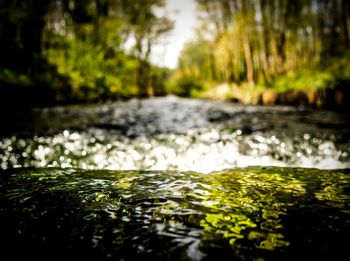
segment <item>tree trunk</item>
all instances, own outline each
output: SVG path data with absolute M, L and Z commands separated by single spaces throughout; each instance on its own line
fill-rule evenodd
M 244 53 L 247 75 L 247 79 L 248 83 L 250 86 L 254 86 L 255 85 L 254 76 L 254 70 L 252 54 L 251 48 L 248 36 L 246 33 L 243 33 L 243 45 Z

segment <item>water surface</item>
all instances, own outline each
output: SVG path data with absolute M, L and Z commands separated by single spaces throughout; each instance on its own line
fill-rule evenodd
M 245 106 L 229 103 L 187 99 L 171 97 L 143 100 L 133 100 L 105 105 L 82 105 L 47 108 L 5 115 L 0 133 L 0 167 L 4 169 L 15 167 L 71 167 L 87 169 L 144 170 L 171 170 L 207 172 L 229 168 L 256 165 L 267 166 L 272 165 L 279 166 L 312 167 L 327 169 L 350 168 L 350 117 L 347 113 L 301 108 L 278 106 L 273 107 Z
M 0 222 L 1 236 L 0 243 L 1 255 L 9 260 L 29 259 L 34 260 L 215 260 L 219 257 L 223 260 L 340 260 L 347 255 L 350 238 L 350 170 L 334 170 L 300 169 L 269 167 L 251 167 L 246 169 L 226 170 L 205 175 L 196 172 L 140 171 L 119 171 L 63 169 L 13 169 L 0 172 Z

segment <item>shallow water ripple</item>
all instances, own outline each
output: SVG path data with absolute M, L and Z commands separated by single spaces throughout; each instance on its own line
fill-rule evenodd
M 227 168 L 251 166 L 256 165 L 266 166 L 271 165 L 281 166 L 312 167 L 327 169 L 350 168 L 350 115 L 345 113 L 285 107 L 272 107 L 244 106 L 227 103 L 166 97 L 147 100 L 134 100 L 106 105 L 56 107 L 36 110 L 26 118 L 14 117 L 12 124 L 5 125 L 0 134 L 4 133 L 0 139 L 0 169 L 16 167 L 53 167 L 94 169 L 135 170 L 174 170 L 185 171 L 190 170 L 206 173 Z
M 289 260 L 317 258 L 337 259 L 346 253 L 350 232 L 350 199 L 348 195 L 350 181 L 349 170 L 330 171 L 313 169 L 298 169 L 271 167 L 253 167 L 245 169 L 239 169 L 216 172 L 205 175 L 193 172 L 88 171 L 69 169 L 15 169 L 3 171 L 0 176 L 0 227 L 3 235 L 1 245 L 6 247 L 2 250 L 16 258 L 20 258 L 23 253 L 38 260 L 43 260 L 50 256 L 54 260 L 81 258 L 89 260 L 132 260 L 144 258 L 155 260 L 216 260 L 218 253 L 222 258 L 244 260 Z M 52 257 L 49 251 L 54 251 L 57 255 Z M 12 252 L 11 248 L 22 250 Z

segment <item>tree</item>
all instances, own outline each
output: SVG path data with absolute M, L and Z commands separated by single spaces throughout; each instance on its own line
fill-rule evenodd
M 154 92 L 151 80 L 151 70 L 150 55 L 151 55 L 153 46 L 157 44 L 162 37 L 172 30 L 174 23 L 164 16 L 158 17 L 154 12 L 154 8 L 164 6 L 164 0 L 136 0 L 134 1 L 125 1 L 123 7 L 127 17 L 127 21 L 130 26 L 130 30 L 134 41 L 135 42 L 133 50 L 136 57 L 139 63 L 137 77 L 137 84 L 139 88 L 139 97 L 146 97 L 153 96 Z
M 40 66 L 42 46 L 41 43 L 41 38 L 45 23 L 44 18 L 48 10 L 51 1 L 45 0 L 36 0 L 18 1 L 4 0 L 0 2 L 0 57 L 0 67 L 24 70 L 28 70 L 32 66 L 34 60 L 36 66 Z
M 122 0 L 44 0 L 13 1 L 5 0 L 0 2 L 0 34 L 2 41 L 0 41 L 0 81 L 7 81 L 11 77 L 12 84 L 16 84 L 16 75 L 21 74 L 25 75 L 26 83 L 36 85 L 39 78 L 44 78 L 45 82 L 52 87 L 63 100 L 67 98 L 76 101 L 95 101 L 111 98 L 132 96 L 137 94 L 142 97 L 153 95 L 153 85 L 162 86 L 160 81 L 166 73 L 158 68 L 153 73 L 150 59 L 153 47 L 172 29 L 173 24 L 168 18 L 156 16 L 155 8 L 160 8 L 164 6 L 164 0 L 136 0 L 132 1 Z M 126 43 L 132 38 L 135 43 L 132 53 L 126 47 Z
M 340 57 L 349 51 L 350 5 L 346 0 L 270 0 L 197 0 L 198 9 L 200 10 L 202 19 L 199 27 L 197 39 L 193 40 L 193 44 L 199 46 L 205 43 L 206 46 L 214 46 L 214 48 L 207 48 L 208 54 L 200 59 L 186 46 L 180 60 L 186 62 L 181 65 L 179 71 L 183 71 L 185 66 L 190 73 L 190 68 L 202 68 L 203 61 L 212 61 L 213 67 L 209 75 L 207 71 L 195 72 L 192 76 L 203 81 L 213 76 L 216 82 L 246 82 L 251 86 L 260 83 L 268 83 L 282 75 L 300 72 L 304 69 L 310 69 L 329 61 L 334 57 Z M 187 73 L 186 77 L 191 77 Z

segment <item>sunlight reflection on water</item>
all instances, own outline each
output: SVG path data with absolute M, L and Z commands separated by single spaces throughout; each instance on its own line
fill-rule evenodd
M 160 171 L 121 171 L 65 169 L 53 168 L 0 170 L 0 197 L 1 201 L 0 216 L 1 241 L 5 254 L 11 253 L 10 249 L 15 249 L 15 260 L 22 260 L 29 256 L 36 260 L 47 260 L 54 249 L 57 260 L 72 260 L 77 258 L 84 260 L 137 260 L 198 260 L 217 260 L 218 255 L 224 260 L 341 260 L 346 253 L 350 235 L 350 223 L 349 170 L 335 170 L 331 171 L 314 169 L 267 167 L 249 167 L 215 172 L 205 175 L 194 172 Z
M 22 136 L 14 131 L 9 137 L 0 139 L 0 167 L 4 169 L 15 167 L 71 167 L 87 169 L 145 170 L 171 170 L 207 172 L 229 168 L 257 165 L 264 166 L 268 165 L 283 166 L 313 167 L 325 169 L 344 168 L 350 167 L 350 146 L 348 117 L 327 111 L 305 111 L 290 107 L 272 107 L 242 106 L 223 103 L 167 97 L 147 100 L 134 100 L 107 105 L 61 107 L 37 110 L 34 119 L 35 125 L 29 118 L 27 123 L 22 123 L 33 135 Z
M 34 166 L 35 167 L 74 167 L 86 169 L 147 170 L 191 170 L 205 173 L 226 168 L 243 167 L 254 165 L 269 166 L 267 165 L 284 166 L 314 167 L 326 169 L 350 167 L 348 151 L 338 150 L 333 141 L 311 138 L 306 133 L 302 139 L 291 139 L 287 137 L 278 138 L 274 136 L 269 137 L 262 134 L 242 135 L 240 130 L 232 132 L 213 130 L 190 131 L 187 135 L 163 134 L 153 137 L 139 137 L 132 139 L 116 135 L 107 134 L 99 130 L 95 130 L 88 132 L 71 132 L 64 130 L 63 132 L 51 137 L 35 137 L 31 139 L 18 139 L 14 137 L 0 141 L 1 159 L 1 168 Z

